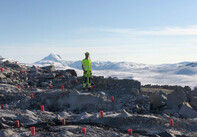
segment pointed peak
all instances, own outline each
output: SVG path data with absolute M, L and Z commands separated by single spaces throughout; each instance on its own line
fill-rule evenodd
M 57 54 L 51 53 L 46 57 L 41 60 L 44 61 L 53 61 L 58 62 L 62 60 L 61 56 Z

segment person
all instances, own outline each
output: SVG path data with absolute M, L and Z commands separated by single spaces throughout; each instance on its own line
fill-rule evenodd
M 85 55 L 85 59 L 82 60 L 82 64 L 83 74 L 83 89 L 89 88 L 88 89 L 89 91 L 91 87 L 91 83 L 92 71 L 92 63 L 89 57 L 89 52 L 86 52 Z

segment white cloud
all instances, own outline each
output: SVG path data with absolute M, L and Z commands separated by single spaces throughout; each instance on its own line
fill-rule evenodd
M 79 32 L 82 33 L 86 34 L 95 33 L 95 34 L 102 33 L 120 34 L 133 35 L 197 35 L 197 25 L 193 25 L 195 26 L 181 27 L 166 27 L 158 29 L 140 30 L 125 28 L 94 28 L 80 29 Z
M 98 29 L 82 29 L 78 31 L 80 33 L 80 37 L 75 38 L 67 40 L 57 41 L 59 40 L 45 39 L 43 37 L 43 41 L 36 43 L 25 43 L 21 44 L 17 43 L 4 45 L 0 45 L 1 51 L 3 52 L 0 54 L 4 57 L 9 57 L 20 61 L 27 62 L 33 62 L 39 60 L 50 53 L 56 53 L 62 55 L 63 58 L 67 60 L 78 60 L 84 57 L 84 52 L 89 51 L 93 55 L 91 59 L 98 60 L 107 60 L 116 61 L 120 60 L 136 62 L 147 63 L 163 63 L 178 62 L 188 60 L 196 60 L 196 54 L 195 52 L 197 48 L 197 41 L 195 35 L 197 35 L 197 26 L 191 26 L 187 27 L 167 27 L 159 29 L 145 30 L 123 29 L 106 29 L 102 28 Z M 161 37 L 155 37 L 156 35 Z M 170 36 L 174 35 L 174 37 Z

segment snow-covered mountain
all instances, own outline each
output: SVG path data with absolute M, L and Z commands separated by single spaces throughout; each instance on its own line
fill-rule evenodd
M 150 84 L 171 85 L 181 85 L 183 86 L 188 85 L 192 87 L 194 87 L 197 85 L 196 80 L 197 82 L 197 63 L 195 62 L 183 62 L 171 64 L 167 64 L 151 65 L 137 63 L 131 62 L 115 62 L 107 61 L 103 62 L 99 61 L 93 61 L 92 64 L 93 74 L 97 76 L 112 77 L 118 78 L 122 79 L 122 78 L 139 80 L 142 84 Z M 64 60 L 58 55 L 54 54 L 50 54 L 50 55 L 46 57 L 39 61 L 35 62 L 35 65 L 39 65 L 43 66 L 52 64 L 55 65 L 56 69 L 67 69 L 71 68 L 75 69 L 78 75 L 78 76 L 82 76 L 81 61 L 68 61 Z
M 39 61 L 38 61 L 32 64 L 42 66 L 53 65 L 57 68 L 55 69 L 69 69 L 70 67 L 66 65 L 67 63 L 66 64 L 67 61 L 62 60 L 61 56 L 56 54 L 50 53 L 50 54 Z
M 183 62 L 171 64 L 167 64 L 151 65 L 144 64 L 131 62 L 120 62 L 102 61 L 93 61 L 92 64 L 92 69 L 95 70 L 121 70 L 126 71 L 124 70 L 139 69 L 156 69 L 161 72 L 164 68 L 167 72 L 167 69 L 170 70 L 174 68 L 176 68 L 176 70 L 183 69 L 184 67 L 188 68 L 189 67 L 197 67 L 197 63 L 193 62 Z M 56 66 L 57 67 L 64 66 L 62 67 L 68 66 L 72 68 L 79 69 L 81 69 L 81 61 L 67 61 L 62 59 L 60 55 L 50 53 L 47 57 L 46 57 L 42 59 L 41 60 L 34 63 L 34 64 L 43 65 L 48 65 L 52 64 Z M 177 72 L 177 73 L 181 74 L 178 72 Z
M 61 55 L 53 54 L 52 53 L 50 54 L 46 57 L 42 59 L 39 61 L 35 62 L 35 64 L 42 64 L 40 65 L 50 64 L 57 63 L 61 63 L 62 59 L 60 56 Z
M 148 65 L 144 64 L 135 63 L 131 62 L 119 62 L 103 61 L 104 62 L 98 61 L 94 61 L 96 62 L 92 62 L 92 69 L 97 70 L 128 70 L 134 68 L 148 68 Z M 77 69 L 81 69 L 81 61 L 67 61 L 62 59 L 60 55 L 53 54 L 51 53 L 46 57 L 38 61 L 33 64 L 42 65 L 48 65 L 52 64 L 56 66 L 56 67 L 60 67 L 60 66 L 64 67 L 65 66 L 69 66 L 69 67 Z
M 188 66 L 197 67 L 197 62 L 193 62 L 191 63 L 191 62 L 185 65 Z

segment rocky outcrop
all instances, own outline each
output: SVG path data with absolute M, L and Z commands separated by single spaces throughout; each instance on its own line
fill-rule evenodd
M 155 92 L 150 95 L 151 105 L 151 109 L 155 109 L 160 108 L 166 105 L 167 101 L 167 98 L 165 93 L 161 91 L 157 91 Z

